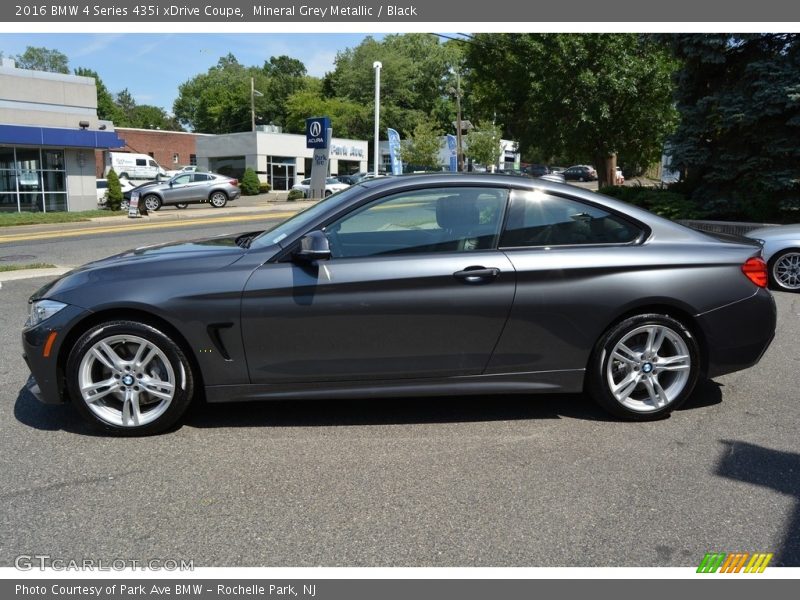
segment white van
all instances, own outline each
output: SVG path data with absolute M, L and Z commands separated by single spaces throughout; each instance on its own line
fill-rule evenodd
M 150 155 L 119 152 L 108 152 L 106 160 L 105 175 L 113 168 L 119 177 L 130 179 L 153 180 L 166 175 L 165 171 Z

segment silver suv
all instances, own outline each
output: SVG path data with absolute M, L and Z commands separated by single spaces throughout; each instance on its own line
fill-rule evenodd
M 132 194 L 139 193 L 139 203 L 149 211 L 156 211 L 165 205 L 173 205 L 180 209 L 185 208 L 191 203 L 202 203 L 207 202 L 216 208 L 223 208 L 229 201 L 234 200 L 241 195 L 238 180 L 221 175 L 210 173 L 181 173 L 166 181 L 146 183 L 132 190 Z

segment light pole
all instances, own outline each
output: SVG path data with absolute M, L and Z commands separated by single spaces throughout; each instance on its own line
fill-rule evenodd
M 254 79 L 255 78 L 251 77 L 251 131 L 255 131 L 255 107 L 254 100 L 256 96 L 261 97 L 264 95 L 254 88 Z
M 379 162 L 380 158 L 379 143 L 380 100 L 380 71 L 382 67 L 382 63 L 380 61 L 376 61 L 372 64 L 375 71 L 375 105 L 374 128 L 374 175 L 377 176 L 379 171 Z

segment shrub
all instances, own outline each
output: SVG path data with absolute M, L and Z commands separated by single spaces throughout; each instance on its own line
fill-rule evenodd
M 260 180 L 259 180 L 258 176 L 252 168 L 248 167 L 244 173 L 240 185 L 243 195 L 247 196 L 256 195 L 259 193 Z
M 291 190 L 290 190 L 287 197 L 287 201 L 295 201 L 299 199 L 305 199 L 305 195 L 301 190 L 297 190 L 293 189 Z
M 268 193 L 271 189 L 271 185 L 267 182 L 261 182 L 259 185 L 259 193 Z
M 114 169 L 111 169 L 107 176 L 108 185 L 107 198 L 107 207 L 114 211 L 119 211 L 123 200 L 123 195 L 119 178 Z
M 682 194 L 670 189 L 659 189 L 640 186 L 604 186 L 598 191 L 601 193 L 645 209 L 658 215 L 672 220 L 689 219 L 698 219 L 706 216 L 704 211 L 700 210 L 695 203 L 688 199 Z

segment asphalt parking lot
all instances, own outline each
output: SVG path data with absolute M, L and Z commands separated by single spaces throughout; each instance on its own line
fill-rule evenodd
M 46 280 L 5 281 L 0 292 L 5 309 L 0 316 L 0 338 L 4 348 L 0 377 L 0 566 L 12 566 L 17 555 L 39 553 L 67 559 L 192 559 L 197 566 L 696 566 L 707 551 L 775 552 L 774 565 L 800 566 L 800 439 L 797 434 L 800 393 L 800 295 L 776 294 L 779 311 L 778 336 L 758 367 L 701 384 L 687 405 L 665 421 L 640 424 L 614 422 L 582 396 L 499 397 L 325 402 L 277 402 L 193 407 L 184 425 L 172 433 L 144 439 L 111 438 L 93 435 L 69 406 L 43 406 L 22 390 L 28 376 L 18 343 L 28 295 Z

